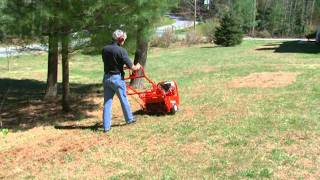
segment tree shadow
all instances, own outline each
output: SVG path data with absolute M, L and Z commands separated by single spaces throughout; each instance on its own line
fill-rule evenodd
M 14 79 L 0 79 L 0 128 L 7 128 L 13 131 L 26 130 L 39 126 L 48 125 L 53 125 L 58 122 L 71 121 L 78 121 L 92 117 L 88 112 L 96 110 L 100 108 L 99 102 L 95 102 L 93 97 L 102 98 L 102 84 L 70 84 L 70 88 L 72 95 L 70 102 L 70 104 L 72 111 L 68 113 L 63 113 L 61 106 L 61 97 L 59 97 L 55 100 L 49 101 L 44 101 L 43 98 L 45 94 L 46 84 L 45 82 L 29 79 L 20 80 Z
M 100 127 L 101 129 L 102 127 L 102 125 L 98 123 L 95 123 L 97 124 L 91 126 L 75 125 L 58 125 L 54 126 L 55 129 L 64 130 L 74 130 L 76 129 L 81 130 L 85 130 L 98 131 Z
M 287 41 L 280 44 L 269 44 L 263 45 L 266 47 L 255 49 L 258 51 L 274 51 L 274 53 L 299 53 L 312 54 L 316 54 L 320 53 L 320 45 L 314 42 L 310 41 Z
M 95 123 L 97 124 L 87 126 L 83 125 L 55 125 L 54 127 L 55 129 L 64 130 L 84 130 L 99 131 L 103 131 L 103 125 L 100 123 Z M 128 126 L 128 124 L 126 123 L 119 123 L 117 124 L 112 124 L 111 127 L 117 127 Z
M 84 130 L 99 131 L 103 131 L 103 124 L 101 123 L 97 123 L 93 125 L 69 125 L 71 124 L 65 125 L 55 125 L 54 127 L 55 129 L 64 130 Z M 153 116 L 164 116 L 167 114 L 159 113 L 148 113 L 142 110 L 139 110 L 132 113 L 134 114 L 132 115 L 136 115 L 140 116 L 144 115 Z M 111 125 L 112 128 L 117 127 L 121 127 L 130 125 L 132 124 L 128 124 L 125 122 L 121 123 L 117 122 L 117 123 Z M 118 117 L 114 117 L 112 118 L 116 118 Z
M 211 49 L 219 47 L 217 46 L 211 45 L 213 46 L 205 46 L 199 47 L 202 49 Z

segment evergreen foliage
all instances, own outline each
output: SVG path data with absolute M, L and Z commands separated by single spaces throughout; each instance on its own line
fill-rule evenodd
M 6 27 L 5 29 L 6 22 L 6 16 L 3 15 L 3 10 L 5 6 L 6 2 L 6 0 L 2 0 L 1 2 L 0 0 L 0 42 L 3 41 L 3 40 L 5 36 Z
M 110 0 L 102 3 L 98 3 L 94 10 L 99 18 L 95 19 L 90 26 L 89 31 L 91 32 L 92 46 L 97 53 L 100 53 L 102 47 L 111 41 L 111 36 L 112 32 L 116 29 L 121 29 L 127 32 L 129 38 L 127 40 L 125 45 L 128 50 L 132 53 L 136 50 L 136 46 L 137 38 L 143 36 L 147 42 L 156 28 L 154 25 L 160 20 L 160 18 L 164 15 L 169 12 L 172 7 L 176 6 L 178 0 L 122 0 L 114 1 Z
M 254 15 L 256 10 L 254 7 L 254 1 L 256 0 L 240 0 L 242 1 L 237 0 L 233 2 L 230 9 L 230 11 L 231 11 L 238 17 L 241 24 L 242 24 L 242 28 L 244 32 L 250 32 L 252 27 L 256 25 L 254 21 L 253 20 L 255 19 Z
M 241 22 L 244 32 L 248 34 L 255 34 L 254 31 L 263 32 L 271 36 L 278 37 L 302 37 L 307 33 L 315 30 L 315 27 L 320 25 L 320 0 L 208 0 L 209 6 L 204 7 L 203 5 L 204 0 L 197 0 L 198 4 L 197 14 L 198 20 L 208 18 L 217 18 L 221 19 L 225 13 L 231 11 L 236 14 Z M 193 18 L 194 6 L 193 4 L 194 0 L 180 0 L 179 8 L 176 12 L 189 16 L 190 19 Z
M 239 44 L 242 42 L 243 34 L 243 33 L 239 19 L 236 17 L 234 13 L 228 13 L 222 18 L 220 27 L 218 27 L 215 33 L 215 41 L 214 39 L 215 44 L 224 46 L 228 47 L 229 46 L 234 46 Z

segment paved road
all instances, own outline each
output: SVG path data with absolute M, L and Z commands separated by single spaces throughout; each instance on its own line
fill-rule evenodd
M 168 17 L 176 21 L 174 22 L 176 23 L 172 23 L 174 24 L 159 27 L 156 29 L 156 33 L 159 37 L 160 36 L 167 30 L 179 30 L 189 28 L 194 26 L 194 22 L 186 19 L 185 18 L 173 15 L 169 15 Z M 195 23 L 198 24 L 198 22 Z
M 12 46 L 4 47 L 0 47 L 0 57 L 16 56 L 20 55 L 33 53 L 36 52 L 47 52 L 48 48 L 45 46 L 37 44 L 30 44 L 32 45 L 28 45 L 25 47 L 16 47 Z

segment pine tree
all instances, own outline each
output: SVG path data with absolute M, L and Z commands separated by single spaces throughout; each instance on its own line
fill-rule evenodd
M 170 10 L 170 8 L 174 7 L 177 1 L 173 0 L 152 0 L 147 1 L 135 0 L 133 5 L 136 9 L 133 9 L 132 13 L 134 18 L 133 21 L 137 24 L 136 29 L 136 48 L 135 52 L 134 63 L 140 63 L 144 68 L 146 65 L 147 59 L 148 45 L 150 32 L 154 31 L 153 30 L 153 26 L 160 18 L 162 16 Z M 143 81 L 137 79 L 130 83 L 136 87 L 144 87 Z
M 47 84 L 46 93 L 45 97 L 49 99 L 56 97 L 57 93 L 57 87 L 58 53 L 58 38 L 55 30 L 57 22 L 55 17 L 57 16 L 56 11 L 57 7 L 55 1 L 43 0 L 44 1 L 38 0 L 23 1 L 19 0 L 11 0 L 5 2 L 2 12 L 3 12 L 3 15 L 7 17 L 5 27 L 4 25 L 6 35 L 5 39 L 9 40 L 13 38 L 17 38 L 23 41 L 27 39 L 38 40 L 47 38 L 49 47 L 48 54 L 48 63 Z
M 7 0 L 2 0 L 0 3 L 0 42 L 4 40 L 5 34 L 5 30 L 6 18 L 3 13 L 3 8 L 5 7 L 6 1 Z
M 10 0 L 5 4 L 4 13 L 10 17 L 6 27 L 9 31 L 9 35 L 13 37 L 22 39 L 26 38 L 38 41 L 41 39 L 47 42 L 49 48 L 48 53 L 48 63 L 47 86 L 45 98 L 49 99 L 53 99 L 57 96 L 58 58 L 59 52 L 58 50 L 60 41 L 62 46 L 61 49 L 63 68 L 62 66 L 63 86 L 63 102 L 62 100 L 63 110 L 68 111 L 70 110 L 69 103 L 69 65 L 68 60 L 70 37 L 73 33 L 79 32 L 87 27 L 87 22 L 90 22 L 89 19 L 94 19 L 90 7 L 95 5 L 97 1 L 91 0 L 92 1 L 66 0 L 30 0 L 26 1 L 16 0 Z
M 215 33 L 215 41 L 214 39 L 215 44 L 225 46 L 234 46 L 240 44 L 242 41 L 243 36 L 243 32 L 241 26 L 241 25 L 234 14 L 232 13 L 228 13 L 222 18 L 221 22 L 221 26 L 218 28 L 217 29 Z
M 242 28 L 244 32 L 249 33 L 255 25 L 255 22 L 252 21 L 255 20 L 255 11 L 256 11 L 255 4 L 255 0 L 240 0 L 242 1 L 237 0 L 233 0 L 233 2 L 230 8 L 230 9 L 239 19 L 242 25 Z
M 111 36 L 112 32 L 116 29 L 121 29 L 127 32 L 129 37 L 126 42 L 125 45 L 129 52 L 135 52 L 134 63 L 139 63 L 145 67 L 147 59 L 148 45 L 150 34 L 154 33 L 154 24 L 165 14 L 173 7 L 177 4 L 177 0 L 118 0 L 116 1 L 108 1 L 108 3 L 101 4 L 95 8 L 96 20 L 92 23 L 91 27 L 99 27 L 92 30 L 93 37 L 91 38 L 93 47 L 96 52 L 100 53 L 103 46 L 111 40 Z M 143 86 L 142 82 L 138 80 L 131 83 L 137 87 Z M 108 11 L 108 13 L 104 12 Z

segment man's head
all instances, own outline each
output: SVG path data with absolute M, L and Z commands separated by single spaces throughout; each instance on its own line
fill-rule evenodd
M 126 33 L 121 30 L 116 30 L 113 34 L 112 36 L 113 40 L 114 41 L 118 43 L 119 45 L 123 45 L 127 37 Z

